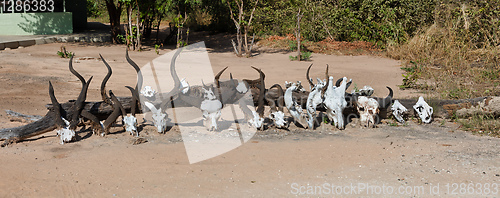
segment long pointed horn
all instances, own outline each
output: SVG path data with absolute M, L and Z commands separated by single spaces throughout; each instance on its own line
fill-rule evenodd
M 389 92 L 388 96 L 384 99 L 384 108 L 386 108 L 391 104 L 393 96 L 393 91 L 390 87 L 386 86 L 386 87 L 389 91 Z
M 112 107 L 113 105 L 113 111 L 105 121 L 103 125 L 106 133 L 110 126 L 110 125 L 115 122 L 120 115 L 124 116 L 126 113 L 124 109 L 121 104 L 111 90 L 109 90 L 110 98 L 113 102 Z
M 217 88 L 220 88 L 220 83 L 219 81 L 220 77 L 222 74 L 228 67 L 226 67 L 220 71 L 219 72 L 215 77 L 215 81 Z
M 106 94 L 106 88 L 105 90 L 106 84 L 112 74 L 112 70 L 108 63 L 105 60 L 102 56 L 103 55 L 99 54 L 100 57 L 107 69 L 107 75 L 106 75 L 101 83 L 100 91 L 101 93 L 102 100 L 106 103 L 110 105 L 111 105 L 111 101 L 110 97 Z
M 176 71 L 175 64 L 177 58 L 182 51 L 183 48 L 179 48 L 174 54 L 171 60 L 170 68 L 170 72 L 174 82 L 174 86 L 171 91 L 166 94 L 165 98 L 167 98 L 167 99 L 163 101 L 160 107 L 160 108 L 165 106 L 171 102 L 171 100 L 170 100 L 172 97 L 180 92 L 179 88 L 180 88 L 181 83 L 178 76 Z
M 134 117 L 135 116 L 137 107 L 137 102 L 135 101 L 139 101 L 139 96 L 137 92 L 136 90 L 135 92 L 135 89 L 129 86 L 124 86 L 127 88 L 131 91 L 132 97 L 131 109 L 131 113 Z
M 261 70 L 257 68 L 252 66 L 252 68 L 258 71 L 260 75 L 259 78 L 260 82 L 260 86 L 259 89 L 260 89 L 258 101 L 257 113 L 259 113 L 259 116 L 262 117 L 264 116 L 264 106 L 265 88 L 265 80 L 264 82 L 265 75 Z
M 336 87 L 340 87 L 341 83 L 343 79 L 344 78 L 340 78 L 336 81 L 335 85 Z
M 118 106 L 121 112 L 121 114 L 123 117 L 127 115 L 127 114 L 121 103 L 118 99 L 113 93 L 112 90 L 109 90 L 109 92 L 110 98 L 115 105 Z
M 84 85 L 77 99 L 72 107 L 73 114 L 71 118 L 70 125 L 70 129 L 74 130 L 79 121 L 79 117 L 83 108 L 84 107 L 88 89 L 88 87 L 93 77 L 93 75 Z
M 313 86 L 314 88 L 314 85 L 312 81 L 311 80 L 310 75 L 309 77 L 310 70 L 313 64 L 311 64 L 308 68 L 306 74 L 306 78 L 309 83 L 312 89 Z
M 126 51 L 126 59 L 127 61 L 136 71 L 138 79 L 135 89 L 138 92 L 142 87 L 143 80 L 142 73 L 140 70 L 140 69 L 136 63 L 130 58 L 128 52 L 128 48 Z
M 85 83 L 85 79 L 74 69 L 72 64 L 73 60 L 73 56 L 71 56 L 70 59 L 69 64 L 69 68 L 70 72 L 74 75 L 81 81 L 82 85 L 83 87 Z
M 275 84 L 268 89 L 270 90 L 274 88 L 277 88 L 278 90 L 278 100 L 277 98 L 278 103 L 278 107 L 277 109 L 274 101 L 275 100 L 268 99 L 268 102 L 271 103 L 271 100 L 274 106 L 274 109 L 283 112 L 284 104 L 284 92 L 282 88 L 279 84 Z M 271 108 L 273 108 L 271 105 L 270 103 Z
M 55 122 L 58 127 L 65 127 L 66 125 L 64 121 L 62 119 L 62 115 L 60 103 L 58 102 L 55 96 L 53 87 L 50 81 L 49 82 L 49 94 L 52 104 L 55 114 Z

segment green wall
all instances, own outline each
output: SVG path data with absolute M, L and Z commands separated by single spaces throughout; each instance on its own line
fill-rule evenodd
M 6 13 L 0 14 L 0 35 L 35 35 L 58 34 L 68 34 L 73 33 L 72 12 L 47 12 L 45 13 Z

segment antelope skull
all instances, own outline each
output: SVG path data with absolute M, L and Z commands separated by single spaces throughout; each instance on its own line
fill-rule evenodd
M 298 102 L 293 99 L 293 92 L 302 89 L 302 86 L 300 81 L 296 82 L 298 83 L 291 83 L 286 82 L 286 86 L 290 86 L 286 89 L 284 96 L 285 105 L 293 118 L 302 125 L 305 126 L 305 118 L 302 114 L 303 110 L 300 104 L 296 103 Z
M 217 98 L 214 93 L 212 88 L 210 87 L 203 87 L 202 89 L 204 93 L 203 94 L 204 99 L 201 104 L 200 109 L 202 110 L 202 114 L 204 119 L 204 123 L 205 127 L 209 130 L 218 130 L 218 127 L 217 122 L 221 115 L 222 103 Z
M 61 117 L 64 122 L 66 125 L 66 126 L 62 128 L 57 130 L 57 134 L 60 138 L 61 142 L 61 144 L 63 144 L 67 142 L 69 142 L 75 139 L 76 134 L 74 130 L 69 129 L 70 123 L 70 122 L 65 119 L 62 117 Z
M 379 105 L 379 104 L 376 99 L 365 97 L 367 96 L 359 96 L 356 102 L 356 104 L 357 110 L 360 116 L 360 123 L 365 127 L 375 127 L 376 121 L 376 117 L 378 122 Z
M 137 130 L 137 118 L 131 115 L 127 115 L 129 116 L 123 117 L 124 126 L 127 133 L 128 132 L 132 135 L 136 134 L 137 138 L 139 135 L 139 134 Z
M 145 105 L 150 109 L 153 114 L 152 117 L 154 126 L 157 128 L 158 133 L 162 133 L 166 131 L 167 123 L 167 114 L 162 112 L 162 110 L 161 108 L 157 109 L 156 108 L 152 103 L 148 102 L 144 102 Z
M 422 96 L 420 96 L 417 102 L 413 107 L 416 112 L 424 123 L 430 123 L 432 120 L 433 108 L 427 104 Z
M 325 93 L 324 98 L 325 96 L 324 103 L 327 110 L 327 115 L 329 119 L 333 121 L 336 127 L 340 129 L 344 129 L 345 127 L 343 115 L 343 110 L 347 107 L 347 103 L 345 99 L 345 90 L 348 82 L 346 77 L 343 77 L 341 83 L 339 87 L 334 86 L 333 77 L 330 76 L 328 81 L 328 86 Z
M 405 121 L 404 117 L 408 111 L 408 109 L 404 106 L 397 100 L 396 99 L 391 107 L 392 113 L 394 117 L 395 117 L 397 121 L 401 123 L 405 123 Z

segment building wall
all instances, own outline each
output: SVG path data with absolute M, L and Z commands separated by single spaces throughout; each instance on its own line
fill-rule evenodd
M 73 14 L 70 12 L 46 12 L 42 13 L 6 13 L 0 14 L 0 35 L 35 35 L 58 34 L 68 34 L 73 33 L 73 21 L 72 23 Z

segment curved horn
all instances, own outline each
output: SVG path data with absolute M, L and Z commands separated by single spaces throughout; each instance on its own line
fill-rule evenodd
M 341 83 L 343 79 L 344 78 L 340 78 L 336 81 L 335 85 L 336 87 L 340 87 Z
M 174 81 L 174 85 L 172 89 L 165 95 L 165 98 L 167 98 L 167 100 L 164 100 L 161 105 L 160 108 L 171 102 L 171 100 L 172 96 L 173 96 L 180 92 L 179 88 L 181 84 L 175 68 L 175 63 L 177 58 L 182 51 L 183 48 L 179 48 L 172 57 L 170 67 L 170 72 L 172 77 Z
M 135 90 L 138 91 L 139 91 L 140 88 L 142 88 L 143 78 L 142 79 L 142 74 L 139 67 L 138 66 L 129 56 L 128 52 L 128 48 L 126 51 L 126 59 L 129 64 L 135 69 L 138 76 L 138 79 Z
M 107 133 L 109 128 L 111 125 L 111 124 L 115 122 L 117 118 L 121 115 L 123 116 L 127 114 L 126 113 L 123 107 L 111 90 L 109 90 L 110 98 L 113 102 L 112 104 L 113 108 L 113 111 L 106 120 L 105 119 L 103 126 L 104 124 L 105 133 Z
M 131 109 L 131 113 L 134 117 L 135 116 L 137 105 L 137 101 L 139 101 L 139 96 L 137 92 L 136 90 L 135 92 L 135 89 L 129 86 L 124 86 L 127 88 L 131 91 L 132 97 Z
M 284 92 L 281 86 L 282 85 L 276 84 L 275 84 L 268 89 L 270 89 L 277 88 L 278 90 L 278 110 L 282 112 L 283 112 L 284 104 Z
M 390 87 L 386 86 L 386 87 L 389 91 L 389 92 L 388 96 L 384 99 L 384 108 L 387 108 L 391 103 L 393 96 L 393 91 Z
M 79 121 L 79 117 L 83 108 L 84 107 L 88 89 L 88 87 L 93 77 L 93 75 L 83 86 L 81 91 L 77 99 L 72 107 L 73 114 L 72 115 L 69 128 L 72 130 L 74 130 Z
M 113 93 L 112 90 L 109 90 L 110 98 L 115 105 L 118 106 L 121 111 L 121 114 L 123 117 L 127 115 L 127 114 L 121 103 L 118 99 Z
M 310 75 L 309 77 L 310 70 L 313 64 L 311 64 L 308 68 L 306 74 L 306 78 L 309 83 L 312 89 L 313 86 L 314 88 L 314 85 L 312 81 L 311 80 Z
M 215 77 L 215 81 L 217 88 L 220 88 L 220 84 L 219 79 L 222 74 L 228 67 L 226 67 L 220 71 L 219 72 Z
M 107 69 L 107 74 L 104 78 L 101 84 L 100 90 L 102 99 L 104 102 L 111 105 L 111 101 L 110 97 L 106 94 L 106 88 L 105 90 L 106 84 L 112 74 L 112 70 L 108 63 L 105 60 L 100 53 L 99 55 L 101 59 L 105 65 Z
M 58 127 L 62 127 L 66 126 L 65 122 L 62 119 L 62 115 L 60 103 L 57 100 L 54 94 L 54 90 L 50 80 L 49 82 L 49 94 L 52 104 L 55 114 L 55 122 Z
M 258 105 L 257 110 L 256 110 L 260 117 L 263 117 L 264 115 L 264 105 L 265 89 L 265 80 L 264 82 L 265 75 L 261 70 L 257 68 L 252 66 L 252 68 L 258 71 L 260 75 L 259 78 L 260 82 L 260 86 L 259 89 L 260 89 L 258 101 Z
M 70 59 L 69 64 L 69 68 L 70 72 L 74 75 L 81 81 L 82 85 L 83 87 L 85 83 L 85 79 L 75 70 L 74 69 L 72 64 L 73 56 L 71 56 Z

